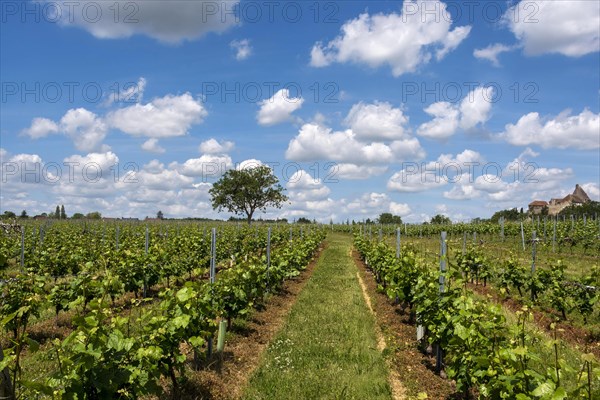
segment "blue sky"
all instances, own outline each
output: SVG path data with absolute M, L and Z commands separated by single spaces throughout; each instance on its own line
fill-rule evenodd
M 53 210 L 57 204 L 64 204 L 68 214 L 98 210 L 105 216 L 151 216 L 161 209 L 166 217 L 217 216 L 210 206 L 209 186 L 226 170 L 261 163 L 270 164 L 288 191 L 291 202 L 280 210 L 270 211 L 265 217 L 315 218 L 321 221 L 371 218 L 388 211 L 416 223 L 442 212 L 456 221 L 489 216 L 495 211 L 568 194 L 578 182 L 596 201 L 600 198 L 600 3 L 592 1 L 451 2 L 421 1 L 268 2 L 264 1 L 85 1 L 5 1 L 1 11 L 1 123 L 2 188 L 0 210 L 26 211 L 31 215 Z

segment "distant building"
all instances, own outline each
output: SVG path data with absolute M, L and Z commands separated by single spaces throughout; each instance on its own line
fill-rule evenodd
M 549 203 L 545 201 L 537 200 L 534 201 L 529 204 L 529 213 L 533 215 L 542 214 L 544 207 L 548 207 L 548 215 L 556 215 L 565 208 L 572 205 L 580 205 L 592 201 L 587 194 L 579 184 L 576 184 L 574 192 L 562 198 L 552 198 Z
M 550 200 L 549 207 L 549 215 L 556 215 L 565 208 L 572 205 L 581 205 L 591 201 L 591 200 L 585 191 L 581 187 L 579 184 L 577 184 L 573 193 L 568 195 L 563 198 L 555 198 Z
M 548 206 L 548 202 L 540 200 L 535 200 L 528 205 L 529 212 L 530 214 L 535 215 L 542 214 L 544 208 Z

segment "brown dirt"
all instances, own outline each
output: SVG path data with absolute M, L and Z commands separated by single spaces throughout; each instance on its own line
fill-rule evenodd
M 285 282 L 281 291 L 269 298 L 261 308 L 254 311 L 246 322 L 241 324 L 233 322 L 232 329 L 228 334 L 223 354 L 213 356 L 200 371 L 189 372 L 182 399 L 235 399 L 240 398 L 248 380 L 258 365 L 263 353 L 270 342 L 279 331 L 297 298 L 315 269 L 317 261 L 321 253 L 327 246 L 326 241 L 320 248 L 311 262 L 303 272 L 294 279 Z
M 590 352 L 594 354 L 596 358 L 600 359 L 600 343 L 589 330 L 581 327 L 574 326 L 567 321 L 561 321 L 559 313 L 554 310 L 545 311 L 534 308 L 532 311 L 535 325 L 548 334 L 552 336 L 553 332 L 550 325 L 556 322 L 557 333 L 557 337 L 575 347 L 577 347 L 586 352 Z M 489 296 L 491 300 L 505 307 L 514 312 L 521 310 L 523 305 L 518 299 L 503 296 L 489 284 L 486 286 L 472 284 L 468 284 L 468 287 L 477 293 L 484 296 Z
M 428 399 L 448 399 L 454 394 L 455 388 L 451 382 L 435 374 L 433 370 L 435 360 L 421 352 L 418 348 L 418 343 L 416 339 L 416 327 L 409 320 L 409 316 L 399 305 L 395 305 L 385 294 L 377 291 L 377 285 L 373 274 L 366 268 L 358 253 L 354 249 L 352 255 L 364 283 L 379 326 L 384 335 L 388 351 L 388 356 L 390 360 L 391 374 L 404 384 L 405 394 L 408 398 L 415 398 L 419 393 L 426 392 Z

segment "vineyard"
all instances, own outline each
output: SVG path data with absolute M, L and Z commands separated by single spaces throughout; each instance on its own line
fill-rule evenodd
M 435 354 L 436 371 L 443 371 L 456 385 L 456 389 L 463 397 L 532 399 L 595 398 L 600 397 L 599 297 L 600 275 L 598 225 L 597 221 L 560 222 L 550 237 L 543 235 L 543 240 L 535 238 L 536 225 L 523 226 L 515 224 L 501 228 L 491 224 L 454 226 L 413 226 L 409 231 L 362 228 L 355 234 L 355 245 L 376 280 L 379 289 L 404 312 L 409 315 L 409 321 L 417 326 L 419 342 Z M 566 329 L 584 337 L 572 338 L 575 346 L 566 346 L 561 339 Z M 578 260 L 586 264 L 566 275 L 567 265 Z M 541 332 L 534 322 L 548 325 Z M 505 304 L 511 305 L 514 312 L 505 310 Z M 521 240 L 527 234 L 532 240 Z M 537 257 L 541 251 L 543 263 Z M 401 246 L 402 236 L 407 244 Z
M 379 1 L 119 0 L 100 1 L 0 0 L 0 400 L 600 400 L 600 0 L 383 0 Z
M 285 282 L 295 279 L 316 255 L 327 235 L 335 244 L 336 258 L 325 256 L 319 277 L 297 312 L 292 311 L 285 335 L 313 335 L 285 350 L 290 338 L 277 338 L 268 350 L 268 361 L 251 381 L 253 397 L 271 390 L 274 398 L 284 398 L 287 392 L 306 393 L 322 365 L 320 359 L 299 361 L 289 355 L 318 346 L 326 336 L 334 354 L 354 351 L 356 343 L 343 350 L 335 324 L 353 324 L 343 317 L 361 321 L 357 340 L 350 333 L 346 340 L 373 341 L 368 318 L 363 321 L 364 306 L 357 306 L 356 293 L 361 293 L 352 268 L 338 271 L 331 265 L 343 263 L 352 242 L 380 293 L 395 311 L 395 317 L 415 331 L 408 347 L 419 350 L 425 366 L 430 359 L 432 372 L 445 378 L 454 398 L 509 399 L 595 399 L 600 397 L 600 245 L 598 220 L 544 220 L 525 223 L 378 226 L 374 225 L 255 225 L 164 222 L 155 223 L 57 222 L 7 226 L 0 234 L 0 294 L 2 396 L 15 399 L 44 398 L 82 399 L 186 397 L 185 381 L 195 371 L 209 368 L 215 354 L 222 353 L 226 336 L 235 324 L 263 308 L 266 299 L 280 292 Z M 402 397 L 379 381 L 377 388 L 368 389 L 368 383 L 355 393 L 377 393 L 377 397 L 412 398 L 448 398 L 427 390 L 427 385 L 408 373 L 400 377 L 409 391 Z M 317 328 L 334 309 L 309 304 L 321 297 L 340 304 L 332 326 L 321 333 L 303 328 L 311 314 Z M 296 363 L 307 375 L 286 377 L 288 387 L 275 390 L 273 385 Z M 387 370 L 379 355 L 361 355 L 355 359 L 378 359 L 377 373 Z M 347 370 L 362 369 L 353 358 L 344 360 Z M 285 351 L 286 367 L 282 367 L 278 351 Z M 387 361 L 389 370 L 401 367 Z M 342 379 L 361 381 L 351 375 Z
M 0 259 L 3 270 L 0 304 L 3 358 L 0 362 L 4 396 L 10 398 L 135 398 L 152 395 L 160 396 L 166 385 L 175 399 L 179 397 L 180 384 L 190 363 L 197 368 L 213 351 L 213 338 L 220 338 L 217 348 L 222 346 L 222 333 L 232 320 L 246 314 L 266 296 L 279 290 L 284 280 L 295 277 L 310 261 L 325 236 L 322 229 L 254 228 L 227 225 L 211 228 L 194 224 L 125 225 L 55 223 L 51 225 L 28 226 L 1 234 Z

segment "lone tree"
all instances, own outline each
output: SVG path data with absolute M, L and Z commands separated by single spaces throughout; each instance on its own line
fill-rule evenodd
M 156 218 L 161 220 L 164 219 L 164 216 L 161 210 L 160 209 L 157 213 L 157 214 Z
M 282 192 L 285 190 L 279 183 L 278 179 L 270 168 L 261 164 L 260 166 L 238 170 L 230 170 L 225 173 L 222 178 L 213 185 L 209 192 L 212 197 L 212 203 L 213 209 L 220 211 L 224 209 L 237 215 L 246 215 L 249 226 L 251 223 L 253 214 L 257 210 L 266 211 L 267 207 L 271 207 L 281 208 L 282 204 L 288 200 L 287 196 Z
M 398 224 L 396 225 L 402 224 L 402 220 L 400 216 L 393 215 L 390 213 L 381 213 L 377 221 L 381 224 Z
M 449 224 L 451 223 L 451 219 L 450 218 L 446 216 L 441 214 L 438 214 L 432 218 L 430 223 L 433 224 Z

